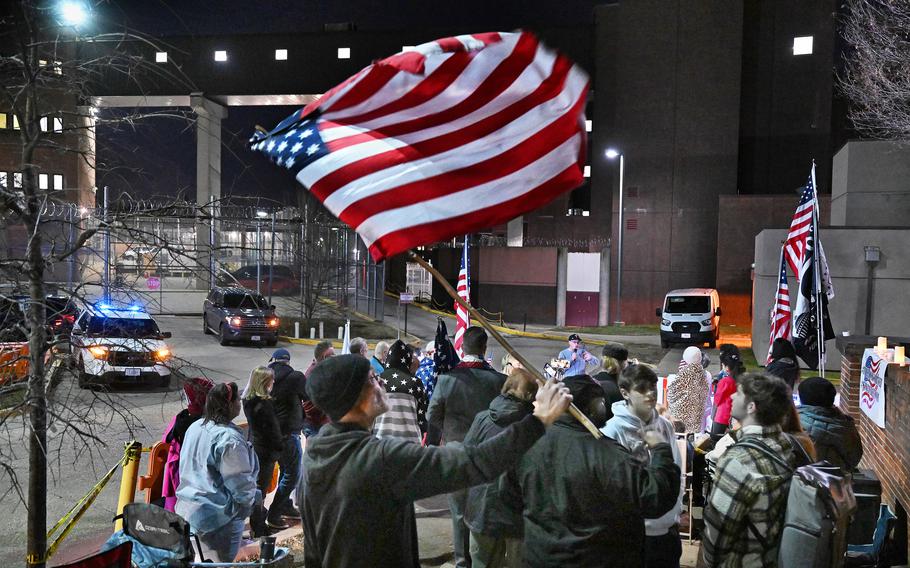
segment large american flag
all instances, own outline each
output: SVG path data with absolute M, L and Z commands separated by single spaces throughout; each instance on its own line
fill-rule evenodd
M 806 241 L 812 227 L 813 213 L 816 201 L 813 179 L 811 173 L 807 184 L 802 193 L 791 223 L 784 247 L 784 255 L 789 266 L 793 273 L 799 275 L 801 269 L 806 248 Z
M 787 264 L 785 260 L 784 251 L 782 247 L 780 263 L 780 268 L 778 284 L 775 296 L 775 303 L 771 313 L 771 328 L 769 344 L 768 356 L 766 360 L 766 364 L 770 363 L 771 359 L 771 349 L 775 340 L 779 338 L 784 338 L 789 339 L 792 337 L 791 330 L 791 310 L 787 274 Z
M 457 285 L 457 295 L 467 303 L 470 303 L 469 265 L 468 264 L 468 237 L 466 234 L 464 244 L 463 251 Z M 468 310 L 461 306 L 458 302 L 454 302 L 455 306 L 456 320 L 456 329 L 454 339 L 454 347 L 459 358 L 464 358 L 463 347 L 463 335 L 470 323 Z
M 290 170 L 331 212 L 359 232 L 376 262 L 414 247 L 501 224 L 545 204 L 582 183 L 586 141 L 584 109 L 589 83 L 588 75 L 566 57 L 547 48 L 530 32 L 500 33 L 495 32 L 445 38 L 419 46 L 370 65 L 277 125 L 270 133 L 257 132 L 251 140 L 251 147 L 268 155 L 278 165 Z

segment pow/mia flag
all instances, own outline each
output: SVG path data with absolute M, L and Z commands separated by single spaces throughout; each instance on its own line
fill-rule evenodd
M 828 300 L 833 297 L 833 292 L 825 275 L 829 273 L 823 249 L 820 249 L 819 266 L 822 276 L 821 294 L 816 288 L 816 274 L 814 234 L 810 233 L 807 239 L 802 266 L 799 275 L 799 289 L 793 321 L 793 342 L 797 355 L 813 370 L 818 368 L 823 361 L 819 343 L 818 304 L 820 300 L 823 325 L 823 340 L 834 339 L 834 332 L 828 309 Z

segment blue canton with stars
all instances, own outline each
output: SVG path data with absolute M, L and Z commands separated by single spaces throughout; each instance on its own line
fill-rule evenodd
M 257 132 L 250 141 L 252 149 L 264 153 L 277 165 L 283 167 L 296 173 L 311 163 L 329 153 L 328 149 L 319 134 L 317 121 L 312 119 L 297 120 L 295 115 L 286 119 L 268 134 Z

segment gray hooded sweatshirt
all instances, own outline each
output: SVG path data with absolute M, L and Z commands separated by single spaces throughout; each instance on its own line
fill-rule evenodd
M 647 446 L 643 440 L 643 431 L 646 426 L 652 425 L 666 442 L 670 444 L 675 464 L 679 467 L 682 473 L 680 481 L 681 489 L 676 505 L 669 511 L 659 518 L 645 519 L 644 522 L 647 536 L 661 536 L 666 534 L 672 526 L 678 523 L 681 510 L 685 486 L 683 465 L 675 432 L 671 423 L 667 420 L 659 416 L 656 410 L 652 410 L 652 418 L 647 424 L 631 412 L 625 400 L 613 403 L 611 408 L 613 416 L 602 429 L 603 433 L 616 441 L 629 450 L 632 454 L 641 464 L 646 465 L 650 462 L 650 453 Z

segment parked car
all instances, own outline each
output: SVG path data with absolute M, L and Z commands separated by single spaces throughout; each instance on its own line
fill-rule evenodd
M 211 290 L 203 305 L 203 333 L 208 334 L 216 333 L 222 346 L 234 341 L 264 342 L 266 345 L 273 346 L 277 343 L 279 323 L 279 319 L 275 314 L 275 305 L 269 305 L 263 296 L 250 289 L 235 287 L 216 287 Z
M 708 343 L 710 348 L 715 348 L 719 337 L 720 317 L 722 312 L 719 302 L 719 295 L 716 289 L 703 288 L 673 290 L 667 293 L 663 308 L 656 308 L 656 315 L 661 318 L 660 323 L 661 346 L 665 348 L 674 343 L 691 344 L 699 344 Z
M 94 384 L 108 384 L 116 382 L 140 383 L 149 382 L 165 387 L 170 386 L 171 372 L 166 363 L 171 359 L 171 351 L 163 340 L 171 337 L 171 332 L 161 332 L 155 320 L 139 306 L 114 307 L 103 303 L 86 306 L 75 321 L 71 333 L 71 349 L 80 388 L 86 388 Z
M 49 295 L 45 299 L 45 318 L 48 341 L 66 339 L 69 335 L 79 311 L 79 309 L 69 296 Z M 20 294 L 10 297 L 17 302 L 23 318 L 27 318 L 31 298 L 26 295 Z M 25 323 L 24 328 L 27 332 L 28 327 Z
M 229 274 L 231 278 L 224 279 L 224 286 L 238 286 L 257 291 L 257 273 L 259 284 L 258 291 L 263 294 L 269 294 L 269 283 L 271 278 L 271 294 L 276 295 L 290 295 L 300 291 L 300 279 L 290 267 L 283 265 L 260 265 L 257 271 L 257 265 L 246 265 Z

